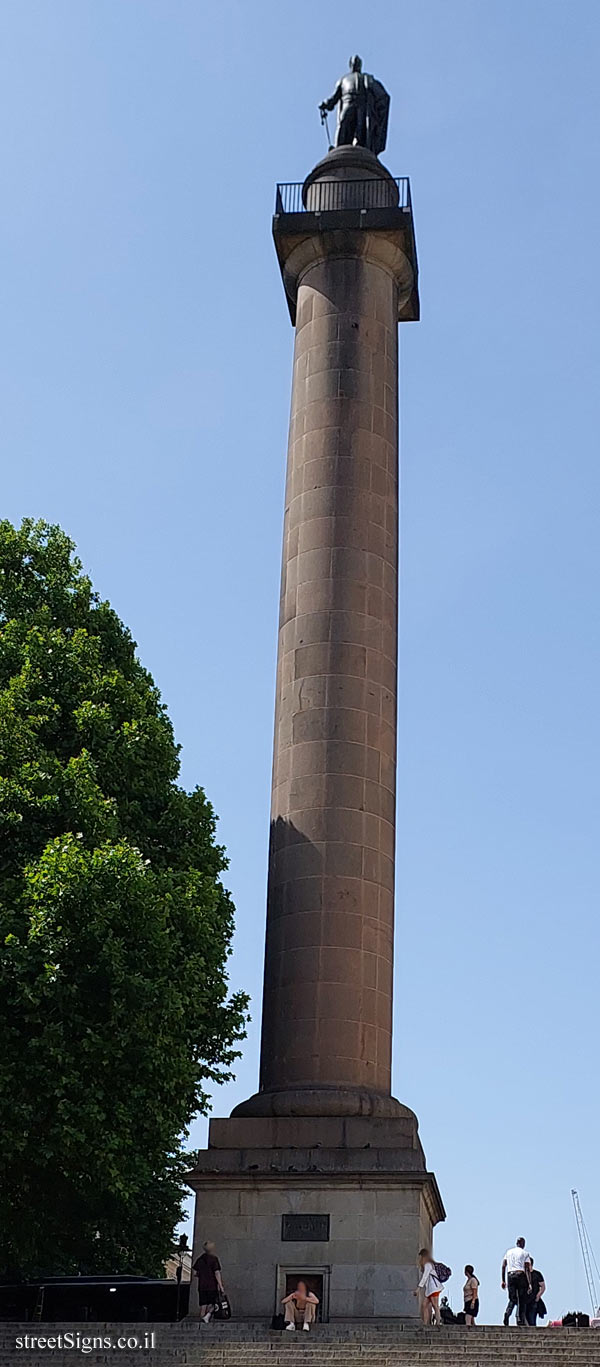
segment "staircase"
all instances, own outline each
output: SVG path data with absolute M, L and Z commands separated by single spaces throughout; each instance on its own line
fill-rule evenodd
M 141 1359 L 151 1359 L 151 1367 L 600 1367 L 600 1329 L 524 1329 L 483 1326 L 470 1329 L 454 1327 L 427 1330 L 411 1322 L 318 1325 L 311 1333 L 273 1333 L 262 1324 L 235 1322 L 205 1326 L 188 1319 L 180 1324 L 107 1324 L 54 1325 L 48 1322 L 0 1325 L 0 1367 L 12 1367 L 20 1360 L 24 1367 L 87 1367 L 105 1367 L 108 1362 L 119 1367 L 140 1367 Z M 16 1337 L 57 1337 L 68 1332 L 90 1340 L 95 1337 L 112 1340 L 88 1352 L 72 1347 L 24 1345 L 16 1352 Z M 131 1338 L 136 1336 L 141 1347 L 112 1348 L 119 1337 Z M 144 1335 L 154 1333 L 154 1348 L 143 1349 Z

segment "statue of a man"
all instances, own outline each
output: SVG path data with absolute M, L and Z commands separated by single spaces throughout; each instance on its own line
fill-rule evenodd
M 369 74 L 362 72 L 362 59 L 358 56 L 351 56 L 349 64 L 349 72 L 340 78 L 331 97 L 319 106 L 322 114 L 338 106 L 338 119 L 335 146 L 359 145 L 378 155 L 383 151 L 386 143 L 390 98 L 382 84 Z

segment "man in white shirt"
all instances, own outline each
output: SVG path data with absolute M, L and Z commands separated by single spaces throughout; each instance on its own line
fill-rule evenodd
M 506 1252 L 502 1265 L 502 1289 L 505 1289 L 508 1282 L 508 1303 L 504 1318 L 504 1326 L 508 1327 L 513 1309 L 517 1306 L 517 1322 L 518 1326 L 525 1325 L 528 1299 L 532 1292 L 532 1284 L 531 1277 L 532 1265 L 530 1256 L 526 1251 L 526 1240 L 521 1237 L 516 1240 L 515 1246 Z

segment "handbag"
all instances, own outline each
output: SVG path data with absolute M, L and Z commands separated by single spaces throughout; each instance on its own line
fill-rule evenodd
M 228 1297 L 223 1293 L 219 1298 L 214 1307 L 213 1318 L 217 1320 L 223 1321 L 231 1319 L 232 1315 L 231 1306 Z

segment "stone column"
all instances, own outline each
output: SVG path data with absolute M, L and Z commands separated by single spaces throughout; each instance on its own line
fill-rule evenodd
M 381 230 L 338 228 L 337 232 L 310 235 L 285 248 L 284 275 L 295 302 L 296 326 L 285 510 L 276 705 L 260 1087 L 260 1095 L 244 1105 L 245 1114 L 389 1114 L 397 1108 L 390 1098 L 394 897 L 398 547 L 398 317 L 415 283 L 408 255 Z M 360 149 L 344 148 L 316 168 L 305 185 L 304 200 L 322 224 L 334 197 L 336 221 L 355 214 L 365 177 L 373 178 L 378 204 L 397 213 L 398 189 L 376 158 Z
M 408 183 L 399 189 L 377 158 L 361 149 L 341 148 L 329 154 L 304 183 L 302 205 L 279 191 L 273 233 L 296 335 L 287 475 L 277 682 L 260 1089 L 225 1119 L 211 1119 L 208 1147 L 187 1179 L 197 1194 L 194 1248 L 218 1236 L 236 1315 L 268 1318 L 278 1306 L 291 1278 L 310 1275 L 319 1287 L 322 1316 L 342 1320 L 415 1316 L 416 1255 L 445 1214 L 434 1174 L 428 1171 L 414 1113 L 391 1096 L 391 1046 L 394 883 L 398 526 L 397 323 L 417 316 L 416 259 Z
M 397 449 L 397 308 L 395 280 L 383 267 L 369 260 L 339 257 L 316 263 L 303 274 L 298 296 L 284 536 L 276 707 L 261 1080 L 263 1090 L 336 1087 L 390 1092 L 394 881 L 398 518 Z

